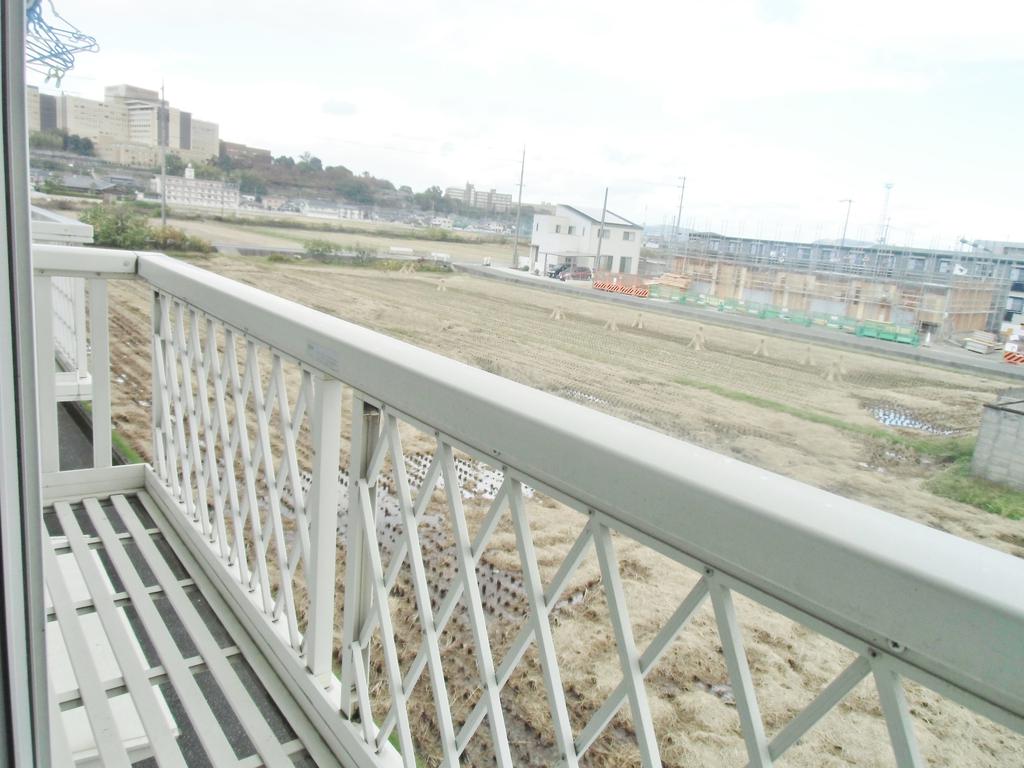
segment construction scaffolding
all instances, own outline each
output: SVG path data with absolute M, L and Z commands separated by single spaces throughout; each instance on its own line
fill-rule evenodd
M 897 326 L 918 333 L 944 336 L 997 327 L 1010 285 L 1010 268 L 1018 262 L 985 254 L 904 248 L 892 246 L 847 246 L 752 240 L 705 233 L 693 233 L 678 253 L 668 255 L 667 287 L 694 300 L 744 307 L 761 313 L 802 317 L 831 324 Z

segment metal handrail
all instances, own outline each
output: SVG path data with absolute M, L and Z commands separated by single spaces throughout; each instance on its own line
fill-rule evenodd
M 342 382 L 353 389 L 358 401 L 379 410 L 391 426 L 382 431 L 397 441 L 396 417 L 437 435 L 440 455 L 450 458 L 453 445 L 502 468 L 513 498 L 524 481 L 590 514 L 603 569 L 612 561 L 606 532 L 615 530 L 706 574 L 703 595 L 711 594 L 732 676 L 743 677 L 743 644 L 736 634 L 727 591 L 736 590 L 856 650 L 859 658 L 850 675 L 874 672 L 900 765 L 916 765 L 912 747 L 905 747 L 907 723 L 894 726 L 889 713 L 900 710 L 885 676 L 900 673 L 1024 733 L 1024 564 L 1014 557 L 781 476 L 494 375 L 168 257 L 152 253 L 99 252 L 84 248 L 48 250 L 39 268 L 48 274 L 89 273 L 142 279 L 160 295 L 221 323 L 329 382 Z M 769 765 L 763 733 L 750 725 L 757 709 L 738 700 L 752 764 Z M 384 456 L 367 444 L 364 468 L 354 467 L 350 487 L 365 495 Z M 345 658 L 360 658 L 360 643 L 344 647 Z M 631 671 L 633 687 L 645 672 L 642 667 Z M 357 502 L 362 514 L 369 514 L 368 501 Z M 775 740 L 790 738 L 786 729 Z
M 1024 563 L 1019 559 L 570 402 L 159 254 L 139 255 L 138 277 L 366 394 L 371 401 L 384 402 L 515 469 L 630 526 L 672 549 L 679 550 L 881 649 L 898 648 L 905 661 L 977 694 L 1024 718 Z

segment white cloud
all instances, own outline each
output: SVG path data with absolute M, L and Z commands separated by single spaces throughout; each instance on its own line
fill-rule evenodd
M 1024 6 L 997 0 L 976 0 L 968 7 L 946 0 L 868 0 L 843 4 L 828 0 L 717 0 L 713 2 L 558 2 L 526 0 L 516 4 L 398 0 L 390 3 L 183 0 L 156 25 L 157 3 L 122 0 L 61 0 L 61 12 L 101 41 L 102 53 L 83 56 L 64 86 L 97 98 L 106 84 L 127 81 L 154 88 L 165 77 L 171 102 L 221 124 L 223 136 L 292 155 L 308 149 L 326 162 L 372 172 L 418 189 L 466 182 L 510 191 L 518 178 L 519 152 L 527 144 L 526 198 L 598 204 L 605 185 L 622 214 L 655 222 L 675 214 L 677 176 L 688 175 L 686 216 L 719 226 L 827 230 L 840 218 L 839 198 L 856 198 L 850 226 L 875 229 L 885 181 L 894 179 L 893 226 L 918 237 L 955 237 L 960 230 L 1000 238 L 1018 229 L 1016 179 L 1023 164 L 1018 142 L 1004 125 L 1024 117 L 1005 89 L 1024 68 L 1018 32 L 1024 25 Z M 964 125 L 964 113 L 980 112 L 977 129 Z
M 356 109 L 355 105 L 348 101 L 340 100 L 329 100 L 323 103 L 322 109 L 325 114 L 337 116 L 349 116 L 356 113 Z

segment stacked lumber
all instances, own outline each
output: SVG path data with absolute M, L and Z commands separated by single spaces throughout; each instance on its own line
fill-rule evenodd
M 655 280 L 655 285 L 678 288 L 685 291 L 689 286 L 691 281 L 690 277 L 679 274 L 669 273 L 664 273 Z
M 965 341 L 964 346 L 966 350 L 982 354 L 987 354 L 1000 349 L 1002 345 L 997 335 L 986 331 L 974 331 Z

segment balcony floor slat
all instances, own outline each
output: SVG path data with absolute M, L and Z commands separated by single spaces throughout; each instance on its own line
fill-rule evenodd
M 44 511 L 59 520 L 61 532 L 50 530 L 44 560 L 51 605 L 47 631 L 51 633 L 50 667 L 57 670 L 57 688 L 51 688 L 52 750 L 62 765 L 100 760 L 104 765 L 292 767 L 297 760 L 322 766 L 340 765 L 289 693 L 174 534 L 159 507 L 143 492 L 82 498 L 66 497 Z M 167 556 L 168 549 L 178 558 L 188 577 Z M 142 522 L 147 513 L 157 527 Z

